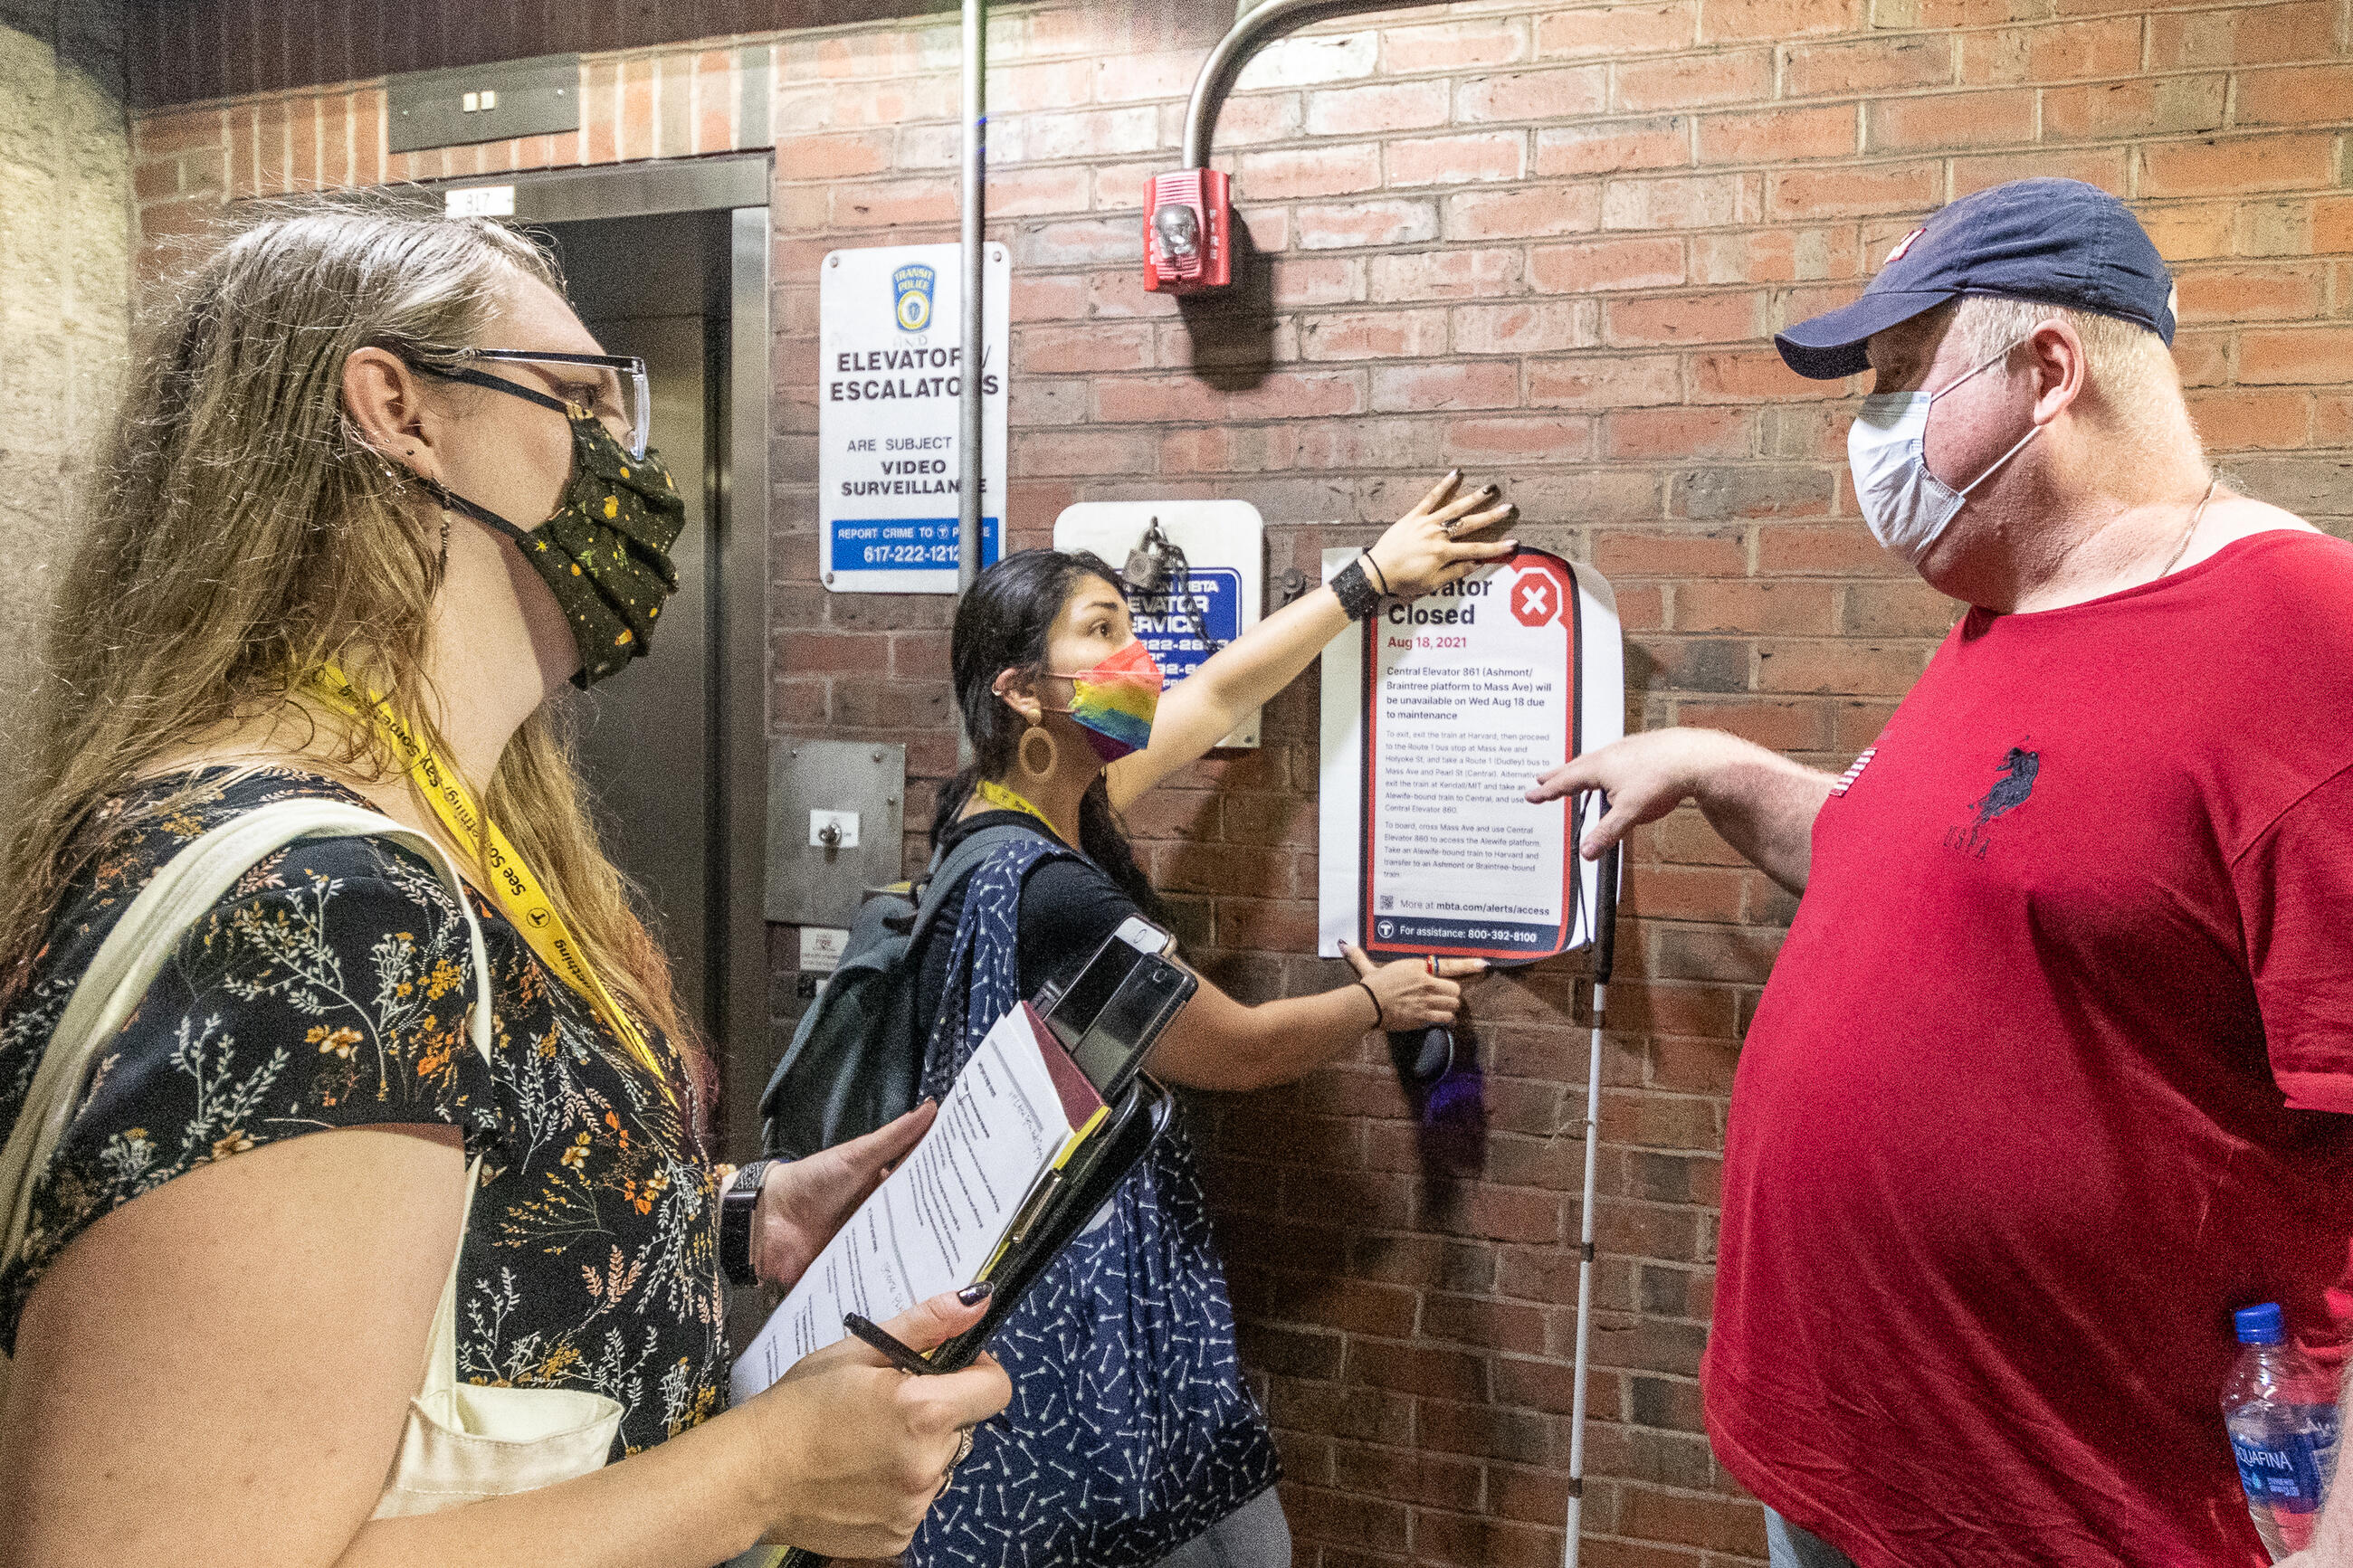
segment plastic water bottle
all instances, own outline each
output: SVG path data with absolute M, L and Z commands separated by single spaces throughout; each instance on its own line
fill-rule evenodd
M 2335 1469 L 2339 1428 L 2336 1390 L 2328 1375 L 2285 1341 L 2279 1306 L 2266 1303 L 2237 1310 L 2233 1323 L 2243 1349 L 2223 1387 L 2221 1406 L 2253 1521 L 2274 1562 L 2309 1545 Z

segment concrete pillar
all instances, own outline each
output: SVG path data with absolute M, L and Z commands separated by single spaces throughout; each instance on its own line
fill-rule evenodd
M 76 495 L 90 474 L 92 445 L 110 419 L 129 337 L 132 195 L 124 84 L 123 0 L 0 0 L 0 621 L 9 653 L 0 658 L 0 813 L 10 809 L 24 769 L 19 758 L 45 610 L 70 552 Z

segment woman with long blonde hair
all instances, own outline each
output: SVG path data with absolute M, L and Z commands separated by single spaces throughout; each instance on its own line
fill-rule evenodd
M 0 1259 L 0 1564 L 171 1558 L 300 1568 L 385 1563 L 702 1568 L 769 1539 L 851 1556 L 895 1551 L 1008 1387 L 993 1363 L 954 1376 L 906 1378 L 855 1342 L 809 1357 L 761 1396 L 728 1411 L 715 1172 L 696 1144 L 697 1082 L 664 963 L 590 826 L 551 693 L 622 673 L 655 637 L 681 508 L 647 439 L 643 390 L 578 322 L 545 256 L 498 225 L 325 205 L 271 216 L 231 238 L 185 283 L 132 381 L 52 634 L 45 716 L 26 798 L 0 861 L 0 1135 L 12 1134 L 79 982 L 130 902 L 185 847 L 258 809 L 291 800 L 364 805 L 431 841 L 313 837 L 264 858 L 182 933 L 120 1033 L 104 1041 L 60 1136 L 29 1177 L 19 1245 Z M 601 1469 L 515 1495 L 390 1502 L 445 1281 L 455 1280 L 455 1375 L 466 1387 L 570 1389 L 607 1400 L 618 1418 Z M 765 1174 L 746 1243 L 765 1279 L 787 1284 L 928 1121 L 923 1110 L 864 1141 Z M 944 1297 L 893 1324 L 919 1347 L 968 1328 L 980 1306 Z M 468 1034 L 485 986 L 491 1027 Z M 435 865 L 463 872 L 464 908 Z

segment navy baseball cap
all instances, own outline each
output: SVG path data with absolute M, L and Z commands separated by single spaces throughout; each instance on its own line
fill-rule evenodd
M 2175 333 L 2172 279 L 2152 241 L 2124 203 L 2095 186 L 2071 179 L 2036 178 L 2014 181 L 1972 194 L 1940 209 L 1897 245 L 1859 300 L 1777 333 L 1775 344 L 1790 369 L 1813 379 L 1834 379 L 1866 371 L 1866 339 L 1966 293 L 2023 299 L 2121 318 L 2156 332 L 2169 347 Z

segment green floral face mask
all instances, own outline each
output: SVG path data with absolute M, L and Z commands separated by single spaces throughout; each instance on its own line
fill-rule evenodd
M 654 449 L 633 458 L 600 419 L 577 406 L 496 376 L 458 368 L 432 374 L 499 390 L 564 412 L 570 422 L 574 450 L 572 471 L 554 514 L 536 530 L 526 530 L 426 478 L 419 480 L 441 503 L 509 536 L 553 593 L 575 636 L 583 666 L 573 681 L 585 689 L 648 653 L 655 621 L 680 581 L 668 552 L 685 526 L 685 505 Z

